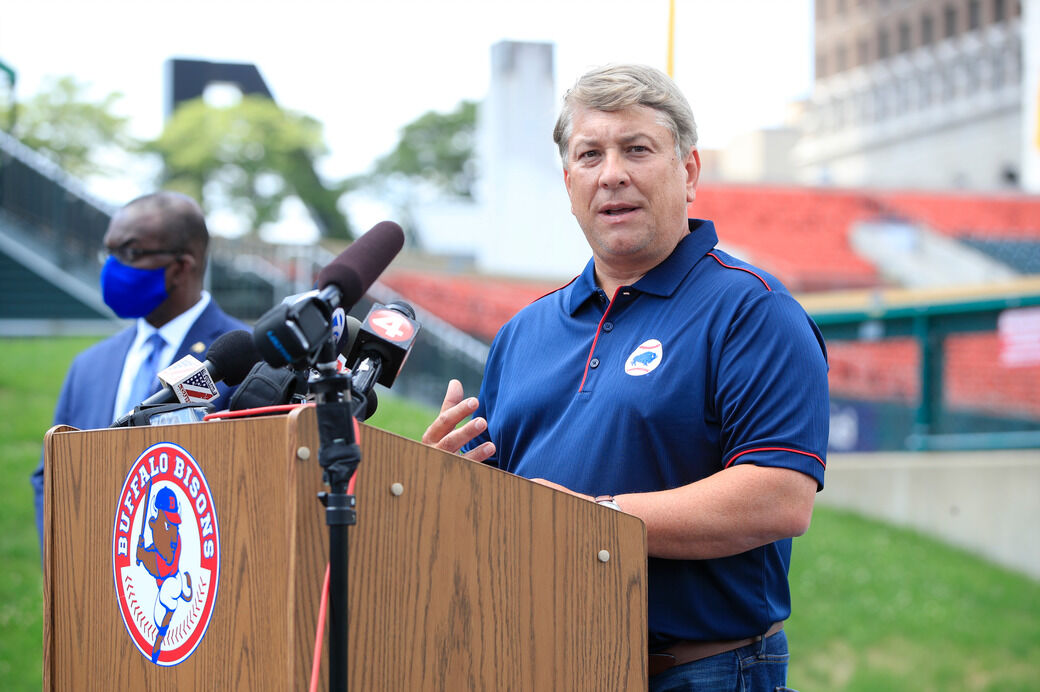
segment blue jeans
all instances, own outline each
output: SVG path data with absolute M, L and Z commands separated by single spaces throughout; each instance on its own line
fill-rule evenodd
M 672 668 L 650 678 L 648 692 L 783 692 L 789 690 L 785 685 L 789 655 L 785 632 L 781 631 L 767 638 L 737 649 Z

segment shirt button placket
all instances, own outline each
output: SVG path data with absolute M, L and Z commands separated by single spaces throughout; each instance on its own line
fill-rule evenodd
M 601 328 L 603 333 L 607 333 L 613 330 L 613 323 L 608 321 L 602 324 Z M 589 362 L 590 369 L 596 369 L 600 364 L 600 359 L 597 357 L 593 357 Z

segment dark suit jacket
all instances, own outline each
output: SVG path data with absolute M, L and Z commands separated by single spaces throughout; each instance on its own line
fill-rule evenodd
M 81 430 L 107 428 L 111 425 L 117 389 L 125 358 L 135 337 L 136 326 L 132 326 L 83 351 L 73 360 L 65 380 L 56 406 L 53 423 L 69 425 Z M 213 341 L 225 333 L 240 329 L 250 331 L 248 326 L 223 312 L 212 299 L 209 304 L 189 330 L 174 355 L 173 362 L 187 355 L 199 357 L 207 352 Z M 43 454 L 31 480 L 34 490 L 35 513 L 42 554 L 43 538 Z M 217 407 L 225 406 L 234 390 L 218 382 L 217 386 L 222 395 L 214 401 Z M 201 353 L 190 350 L 197 343 L 204 344 Z

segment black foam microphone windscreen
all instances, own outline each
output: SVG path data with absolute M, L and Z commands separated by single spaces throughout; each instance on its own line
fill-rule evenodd
M 362 235 L 328 265 L 321 270 L 318 276 L 318 288 L 323 289 L 331 285 L 336 286 L 342 294 L 339 303 L 347 309 L 356 304 L 404 246 L 404 233 L 399 225 L 391 221 L 382 221 Z
M 212 363 L 212 371 L 216 380 L 218 375 L 223 383 L 229 386 L 235 386 L 241 383 L 255 364 L 261 360 L 261 355 L 255 346 L 252 334 L 244 330 L 234 330 L 223 335 L 214 341 L 207 352 L 206 358 L 208 362 Z

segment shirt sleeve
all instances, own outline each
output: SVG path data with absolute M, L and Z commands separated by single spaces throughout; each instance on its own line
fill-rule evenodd
M 470 418 L 483 417 L 488 423 L 488 427 L 480 434 L 462 446 L 459 451 L 464 454 L 478 447 L 488 441 L 492 441 L 492 421 L 490 413 L 494 407 L 493 402 L 498 390 L 497 382 L 500 377 L 500 359 L 499 351 L 502 332 L 500 331 L 493 341 L 486 362 L 478 398 L 478 406 Z M 496 453 L 482 463 L 501 469 L 499 461 L 500 446 L 496 443 Z
M 810 475 L 823 487 L 829 423 L 829 400 L 827 376 L 826 348 L 819 329 L 794 298 L 785 292 L 771 291 L 749 300 L 735 316 L 726 334 L 719 360 L 714 395 L 716 410 L 720 416 L 722 459 L 724 467 L 742 463 L 794 469 Z

